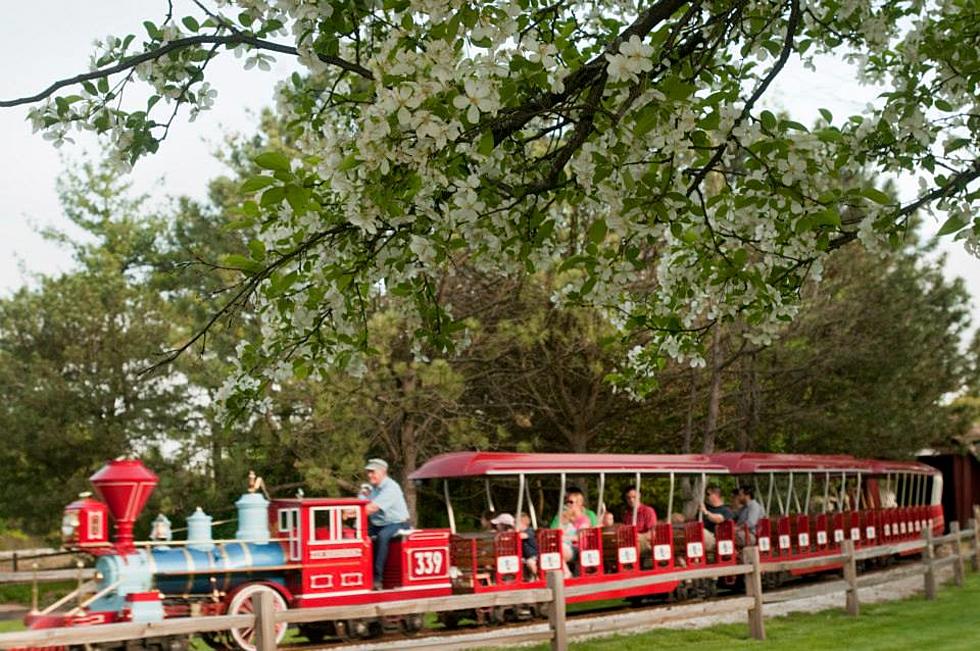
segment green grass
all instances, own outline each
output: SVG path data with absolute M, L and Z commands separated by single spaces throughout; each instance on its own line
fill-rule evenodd
M 980 573 L 969 574 L 962 590 L 950 585 L 943 588 L 935 601 L 929 602 L 920 596 L 901 601 L 862 605 L 860 617 L 851 618 L 841 610 L 831 610 L 808 614 L 796 614 L 766 620 L 767 642 L 757 642 L 748 637 L 747 624 L 722 625 L 700 630 L 659 630 L 647 633 L 572 643 L 570 647 L 576 651 L 636 651 L 666 647 L 672 650 L 723 651 L 770 648 L 838 651 L 842 648 L 879 651 L 940 649 L 947 650 L 974 650 L 980 648 Z
M 76 589 L 77 581 L 39 583 L 39 607 L 43 608 Z M 27 607 L 31 605 L 31 596 L 32 588 L 30 584 L 9 584 L 0 586 L 0 604 L 16 604 Z
M 18 619 L 11 620 L 0 620 L 0 633 L 3 633 L 19 631 L 24 629 L 24 624 Z

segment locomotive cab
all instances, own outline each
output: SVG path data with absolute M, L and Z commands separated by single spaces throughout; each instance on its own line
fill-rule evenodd
M 89 550 L 108 547 L 108 510 L 106 504 L 91 498 L 90 493 L 82 493 L 77 500 L 68 505 L 64 511 L 61 529 L 63 545 L 67 548 L 74 549 Z

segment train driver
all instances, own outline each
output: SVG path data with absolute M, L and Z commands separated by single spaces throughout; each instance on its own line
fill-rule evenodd
M 388 476 L 388 463 L 381 458 L 371 458 L 365 467 L 371 488 L 370 492 L 366 497 L 369 501 L 366 507 L 369 523 L 369 534 L 374 540 L 374 589 L 381 589 L 383 585 L 383 578 L 390 540 L 400 530 L 410 528 L 408 508 L 402 490 L 398 484 Z

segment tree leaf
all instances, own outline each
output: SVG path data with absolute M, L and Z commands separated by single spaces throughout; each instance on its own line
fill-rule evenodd
M 889 205 L 893 203 L 893 199 L 883 192 L 875 188 L 867 188 L 862 191 L 862 195 L 867 198 L 881 205 Z
M 260 167 L 272 170 L 289 172 L 291 168 L 289 158 L 282 153 L 277 151 L 266 151 L 256 156 L 254 162 Z
M 240 190 L 245 193 L 252 193 L 263 188 L 267 187 L 276 183 L 276 179 L 269 176 L 263 176 L 254 176 L 249 178 L 241 185 Z
M 937 236 L 945 236 L 959 231 L 967 226 L 967 222 L 958 215 L 954 215 L 949 217 L 937 233 Z

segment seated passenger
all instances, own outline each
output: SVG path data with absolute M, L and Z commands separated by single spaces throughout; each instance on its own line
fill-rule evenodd
M 492 532 L 496 530 L 493 520 L 497 517 L 496 511 L 486 510 L 481 514 L 480 523 L 480 531 L 485 532 Z
M 735 516 L 731 509 L 724 503 L 721 493 L 721 489 L 716 485 L 709 485 L 706 490 L 705 501 L 700 506 L 704 528 L 704 545 L 706 551 L 714 551 L 716 544 L 714 532 L 717 525 L 727 520 L 734 520 Z
M 610 528 L 614 527 L 615 523 L 615 517 L 611 511 L 603 511 L 601 518 L 601 526 L 604 528 Z
M 754 499 L 754 488 L 744 485 L 737 489 L 738 502 L 740 507 L 736 520 L 736 540 L 741 546 L 754 544 L 756 527 L 759 521 L 765 514 L 764 510 L 760 503 Z M 746 540 L 746 527 L 748 531 L 748 536 Z
M 636 509 L 636 520 L 635 524 L 638 536 L 638 542 L 641 552 L 648 551 L 653 547 L 651 539 L 653 530 L 657 523 L 657 516 L 654 508 L 642 503 L 638 503 L 638 494 L 635 486 L 628 486 L 623 493 L 623 498 L 625 505 L 622 520 L 625 525 L 634 525 L 633 514 Z
M 535 531 L 531 526 L 531 521 L 528 514 L 521 512 L 518 523 L 518 531 L 520 532 L 522 548 L 522 557 L 529 574 L 533 577 L 538 576 L 538 561 L 539 551 Z
M 581 492 L 575 493 L 570 492 L 566 497 L 565 506 L 560 515 L 552 521 L 552 528 L 560 528 L 563 533 L 562 539 L 563 555 L 566 576 L 571 575 L 567 564 L 576 560 L 578 553 L 577 547 L 578 543 L 577 534 L 580 529 L 588 528 L 595 525 L 587 513 L 583 503 L 583 496 Z
M 565 499 L 566 509 L 570 499 L 575 501 L 589 520 L 588 526 L 594 527 L 598 526 L 598 518 L 596 513 L 585 506 L 585 499 L 584 494 L 581 489 L 571 486 L 566 489 Z M 550 523 L 549 528 L 554 529 L 561 528 L 560 523 L 561 514 L 554 516 Z

